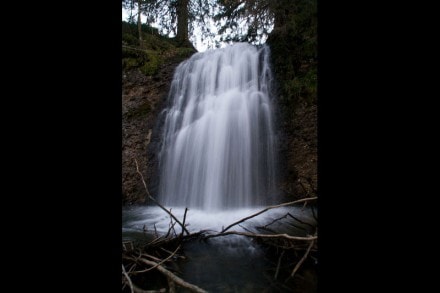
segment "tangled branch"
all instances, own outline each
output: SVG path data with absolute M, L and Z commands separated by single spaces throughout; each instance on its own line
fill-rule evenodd
M 274 239 L 274 238 L 278 239 L 282 238 L 290 240 L 308 241 L 312 241 L 317 239 L 317 236 L 305 237 L 293 236 L 283 233 L 285 234 L 259 234 L 246 232 L 230 231 L 228 232 L 222 232 L 217 234 L 209 235 L 205 236 L 204 239 L 212 238 L 217 237 L 229 235 L 233 234 L 234 235 L 240 235 L 249 237 L 260 238 L 270 238 Z
M 168 292 L 176 292 L 176 286 L 180 286 L 192 292 L 207 292 L 203 289 L 185 281 L 165 267 L 165 263 L 172 261 L 177 258 L 185 258 L 177 252 L 182 249 L 182 243 L 196 239 L 203 240 L 230 235 L 237 235 L 257 239 L 261 239 L 260 243 L 277 250 L 282 249 L 275 262 L 273 280 L 287 277 L 283 283 L 276 283 L 281 286 L 294 277 L 312 251 L 317 251 L 313 248 L 317 241 L 318 237 L 315 230 L 313 235 L 308 235 L 304 237 L 291 235 L 284 233 L 277 233 L 276 228 L 271 229 L 269 226 L 283 219 L 291 218 L 301 224 L 316 229 L 316 225 L 304 221 L 288 213 L 260 227 L 253 227 L 260 231 L 264 230 L 265 234 L 252 231 L 239 224 L 258 216 L 272 209 L 294 205 L 300 203 L 307 203 L 317 199 L 317 197 L 311 197 L 267 207 L 253 214 L 243 218 L 223 228 L 220 232 L 203 230 L 191 234 L 186 228 L 187 208 L 185 209 L 182 222 L 174 216 L 172 212 L 160 204 L 149 192 L 143 176 L 139 169 L 138 163 L 135 158 L 136 170 L 143 183 L 148 198 L 156 204 L 170 216 L 169 232 L 160 236 L 154 224 L 154 239 L 148 243 L 142 246 L 138 256 L 135 255 L 135 249 L 124 244 L 123 260 L 132 264 L 128 273 L 123 264 L 124 287 L 128 285 L 132 293 L 166 292 L 167 288 L 159 291 L 147 291 L 138 287 L 135 283 L 138 279 L 131 280 L 129 275 L 136 276 L 156 270 L 164 275 L 164 279 L 168 284 Z M 300 260 L 295 265 L 290 274 L 283 269 L 281 263 L 288 263 L 287 267 L 294 266 L 289 258 L 297 259 L 297 251 L 305 251 Z M 230 230 L 235 226 L 243 228 L 243 232 Z M 175 224 L 179 224 L 182 230 L 178 232 L 175 229 Z M 308 229 L 288 223 L 307 232 Z M 313 219 L 317 220 L 314 210 L 312 206 Z M 134 266 L 138 270 L 133 270 Z
M 143 176 L 139 169 L 138 163 L 136 159 L 133 160 L 135 160 L 136 168 L 137 172 L 140 176 L 149 199 L 153 201 L 156 204 L 163 210 L 169 214 L 182 228 L 187 234 L 187 235 L 191 234 L 189 232 L 183 224 L 169 211 L 163 206 L 154 198 L 151 196 L 149 192 Z
M 193 292 L 201 293 L 205 293 L 208 292 L 195 285 L 189 283 L 180 278 L 168 270 L 158 263 L 148 260 L 142 258 L 140 261 L 148 265 L 155 266 L 157 269 L 159 271 L 174 282 L 180 286 L 181 286 L 190 290 Z
M 298 200 L 291 202 L 281 204 L 277 205 L 270 206 L 256 213 L 242 219 L 238 221 L 233 223 L 222 230 L 221 233 L 223 233 L 232 227 L 243 222 L 247 220 L 255 217 L 271 209 L 287 206 L 303 202 L 305 202 L 318 199 L 316 198 L 318 197 L 312 197 L 310 198 L 306 198 Z

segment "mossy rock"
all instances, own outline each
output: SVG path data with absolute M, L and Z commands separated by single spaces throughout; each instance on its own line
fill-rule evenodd
M 126 43 L 128 45 L 133 46 L 137 46 L 139 42 L 138 38 L 131 34 L 126 33 L 122 35 L 122 41 Z
M 139 67 L 139 60 L 135 58 L 123 58 L 122 61 L 122 68 L 125 69 L 129 69 Z
M 175 38 L 169 38 L 165 36 L 160 36 L 158 30 L 143 24 L 142 27 L 142 34 L 143 40 L 141 47 L 139 44 L 137 23 L 129 23 L 122 21 L 122 70 L 137 69 L 144 74 L 148 76 L 156 75 L 159 71 L 165 60 L 175 62 L 186 59 L 196 52 L 196 50 L 189 41 L 184 44 L 179 45 Z
M 316 66 L 312 66 L 307 72 L 304 77 L 303 80 L 304 88 L 303 86 L 303 91 L 305 98 L 305 99 L 308 104 L 312 104 L 316 102 L 317 90 L 317 71 Z
M 284 94 L 285 103 L 286 103 L 291 107 L 295 107 L 296 104 L 301 101 L 306 103 L 307 105 L 311 105 L 316 103 L 317 91 L 317 77 L 316 68 L 311 68 L 307 72 L 303 74 L 299 74 L 292 79 L 285 81 L 282 87 L 282 90 Z
M 143 34 L 144 44 L 144 48 L 147 49 L 151 50 L 160 51 L 168 50 L 174 48 L 173 44 L 172 44 L 166 39 L 160 36 L 145 33 Z
M 163 62 L 163 58 L 155 51 L 151 50 L 143 50 L 145 51 L 130 49 L 132 48 L 123 48 L 122 53 L 123 57 L 122 62 L 122 68 L 126 70 L 128 69 L 137 68 L 144 74 L 148 76 L 155 75 L 159 70 Z
M 145 103 L 141 105 L 141 106 L 137 108 L 135 112 L 135 116 L 139 117 L 143 117 L 147 115 L 151 110 L 151 107 L 149 102 L 145 102 Z
M 142 104 L 138 107 L 127 112 L 127 118 L 131 119 L 134 118 L 146 117 L 146 116 L 151 110 L 151 106 L 149 102 L 148 101 Z
M 193 53 L 194 55 L 195 51 L 193 48 L 183 47 L 181 48 L 177 48 L 177 56 L 182 57 L 189 58 Z
M 158 55 L 154 53 L 149 53 L 148 56 L 148 61 L 143 64 L 140 68 L 141 72 L 149 76 L 155 75 L 159 70 L 160 66 L 162 63 L 163 62 L 159 55 Z

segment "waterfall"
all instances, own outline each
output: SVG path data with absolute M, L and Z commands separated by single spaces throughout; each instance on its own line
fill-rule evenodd
M 159 198 L 164 205 L 171 206 L 197 208 L 209 211 L 248 207 L 265 204 L 267 198 L 274 189 L 275 169 L 273 118 L 270 94 L 271 71 L 269 65 L 269 49 L 266 45 L 260 48 L 244 43 L 240 43 L 223 48 L 195 54 L 176 68 L 168 98 L 168 105 L 164 113 L 165 117 L 162 146 L 159 155 L 160 180 L 159 187 Z

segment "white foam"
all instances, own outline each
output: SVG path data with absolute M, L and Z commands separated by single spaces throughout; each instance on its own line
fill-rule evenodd
M 202 230 L 210 230 L 212 233 L 219 232 L 224 228 L 237 221 L 260 211 L 262 208 L 257 207 L 253 208 L 231 209 L 230 210 L 213 212 L 208 211 L 204 211 L 200 209 L 188 209 L 186 219 L 187 228 L 191 233 L 198 232 Z M 153 232 L 155 226 L 158 233 L 165 233 L 169 230 L 170 224 L 170 216 L 160 208 L 156 206 L 150 206 L 146 207 L 137 207 L 124 212 L 129 215 L 129 219 L 126 219 L 123 224 L 123 231 L 142 231 L 145 227 L 149 232 Z M 288 212 L 292 214 L 296 217 L 313 224 L 314 220 L 310 213 L 310 210 L 304 210 L 295 207 L 285 207 L 270 210 L 256 217 L 246 221 L 240 225 L 248 229 L 254 230 L 254 227 L 263 226 L 278 218 L 283 216 Z M 171 207 L 172 214 L 183 223 L 184 208 L 180 207 Z M 246 231 L 241 227 L 237 225 L 230 230 L 239 231 Z M 175 226 L 176 232 L 182 231 L 177 223 Z

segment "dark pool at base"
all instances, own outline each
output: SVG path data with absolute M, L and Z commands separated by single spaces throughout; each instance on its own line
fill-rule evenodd
M 174 263 L 172 268 L 177 271 L 177 275 L 186 281 L 196 285 L 210 292 L 294 292 L 309 293 L 316 292 L 316 265 L 312 259 L 305 262 L 293 281 L 283 285 L 284 278 L 278 278 L 278 284 L 274 280 L 274 273 L 277 263 L 277 258 L 264 247 L 249 238 L 236 235 L 230 235 L 222 237 L 207 239 L 207 241 L 193 240 L 185 242 L 180 252 L 186 259 L 179 259 Z M 134 209 L 126 209 L 123 214 L 123 240 L 143 244 L 147 243 L 155 238 L 150 225 L 154 222 L 157 227 L 166 227 L 165 223 L 161 226 L 159 221 L 169 222 L 169 216 L 162 211 L 157 213 L 151 210 Z M 282 224 L 276 228 L 282 232 L 287 232 L 301 236 L 305 236 L 304 231 L 296 229 L 291 226 Z M 310 220 L 310 213 L 300 214 L 298 209 L 298 218 Z M 177 292 L 190 292 L 180 287 L 176 287 Z M 156 217 L 154 221 L 148 222 L 152 217 Z M 270 217 L 263 221 L 270 222 Z M 305 226 L 295 221 L 296 225 Z M 274 214 L 273 218 L 280 216 Z M 147 231 L 143 231 L 144 227 Z
M 199 242 L 187 243 L 184 247 L 185 255 L 188 259 L 179 263 L 182 267 L 182 278 L 191 283 L 196 284 L 210 292 L 260 292 L 270 285 L 264 278 L 264 273 L 268 264 L 261 249 L 253 244 L 247 239 L 239 239 L 235 237 L 235 239 L 212 240 L 208 242 Z

